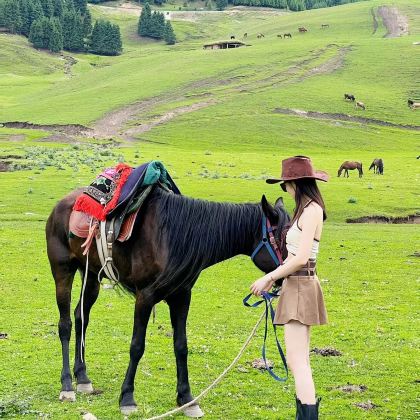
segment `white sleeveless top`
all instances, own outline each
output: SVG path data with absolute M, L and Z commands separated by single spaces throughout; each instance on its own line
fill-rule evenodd
M 292 254 L 296 255 L 299 247 L 302 232 L 298 225 L 296 220 L 292 225 L 288 231 L 286 237 L 286 246 L 288 253 L 292 253 Z M 312 245 L 311 256 L 310 254 L 310 259 L 315 260 L 319 251 L 319 241 L 314 238 Z

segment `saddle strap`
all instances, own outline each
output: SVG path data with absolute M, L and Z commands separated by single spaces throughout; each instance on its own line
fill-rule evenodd
M 101 269 L 98 274 L 98 281 L 100 281 L 100 275 L 103 271 L 108 279 L 115 282 L 119 282 L 119 274 L 113 262 L 112 251 L 112 247 L 114 240 L 113 223 L 114 219 L 109 222 L 103 221 L 100 222 L 100 233 L 96 237 L 96 243 L 99 257 L 101 264 Z

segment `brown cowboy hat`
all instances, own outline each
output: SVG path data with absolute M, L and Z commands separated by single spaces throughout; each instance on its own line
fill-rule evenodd
M 281 182 L 291 181 L 304 178 L 309 178 L 316 179 L 321 181 L 328 182 L 329 176 L 326 172 L 313 169 L 312 163 L 309 157 L 303 156 L 295 156 L 290 158 L 282 160 L 282 169 L 281 178 L 267 179 L 266 182 L 270 184 Z

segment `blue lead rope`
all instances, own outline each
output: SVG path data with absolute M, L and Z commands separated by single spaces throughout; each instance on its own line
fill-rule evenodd
M 272 324 L 273 326 L 276 342 L 277 348 L 281 357 L 286 374 L 285 377 L 279 377 L 273 372 L 272 368 L 268 366 L 266 355 L 266 343 L 268 332 L 268 314 L 270 313 L 272 323 L 273 322 L 275 314 L 274 310 L 271 303 L 273 298 L 278 297 L 278 295 L 268 292 L 262 292 L 261 294 L 263 299 L 252 304 L 249 304 L 248 301 L 251 298 L 252 294 L 247 295 L 243 300 L 243 303 L 245 306 L 254 308 L 257 307 L 263 303 L 265 303 L 266 308 L 265 313 L 265 326 L 264 339 L 262 349 L 262 358 L 265 364 L 266 369 L 271 376 L 277 381 L 285 382 L 288 377 L 288 369 L 286 359 L 277 336 L 276 325 Z

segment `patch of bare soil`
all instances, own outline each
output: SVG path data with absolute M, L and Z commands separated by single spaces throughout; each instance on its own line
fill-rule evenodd
M 264 360 L 261 358 L 256 358 L 258 359 L 254 359 L 251 363 L 251 366 L 256 369 L 261 370 L 266 370 L 266 366 Z M 267 359 L 267 366 L 272 369 L 274 367 L 274 363 L 271 360 Z
M 359 393 L 363 392 L 367 390 L 367 386 L 363 385 L 355 385 L 347 383 L 346 385 L 335 387 L 337 388 L 332 388 L 338 390 L 339 390 L 346 393 L 353 393 L 357 392 Z
M 343 354 L 338 350 L 331 347 L 319 348 L 317 348 L 316 347 L 312 349 L 311 352 L 312 353 L 323 356 L 323 357 L 336 356 L 340 356 Z
M 420 224 L 420 214 L 413 214 L 415 215 L 410 215 L 403 217 L 399 217 L 377 216 L 367 216 L 356 218 L 350 218 L 346 219 L 346 223 L 378 223 L 401 224 Z
M 366 124 L 373 124 L 375 125 L 392 127 L 410 130 L 420 131 L 420 126 L 414 125 L 410 125 L 398 124 L 386 121 L 376 119 L 353 116 L 347 114 L 337 113 L 325 113 L 314 111 L 306 111 L 297 109 L 277 108 L 272 112 L 281 114 L 292 115 L 309 118 L 328 120 L 333 120 L 354 122 Z
M 377 407 L 377 405 L 372 402 L 369 399 L 367 402 L 355 403 L 354 405 L 366 411 L 368 411 Z
M 13 164 L 12 162 L 4 161 L 0 160 L 0 172 L 9 172 L 13 171 Z
M 72 66 L 76 64 L 77 62 L 77 60 L 73 57 L 69 55 L 61 54 L 61 57 L 65 60 L 64 69 L 64 73 L 69 76 L 71 77 L 73 76 L 72 71 Z
M 39 130 L 52 131 L 66 134 L 71 135 L 88 135 L 92 134 L 92 130 L 85 126 L 77 124 L 65 124 L 67 125 L 53 124 L 49 125 L 43 124 L 37 124 L 26 122 L 14 121 L 12 122 L 4 122 L 0 124 L 4 127 L 10 128 L 29 129 L 35 129 Z
M 408 35 L 408 21 L 407 17 L 399 13 L 398 7 L 393 6 L 380 6 L 378 9 L 378 15 L 382 18 L 384 25 L 387 29 L 388 33 L 384 36 L 388 38 L 399 37 L 404 35 Z

